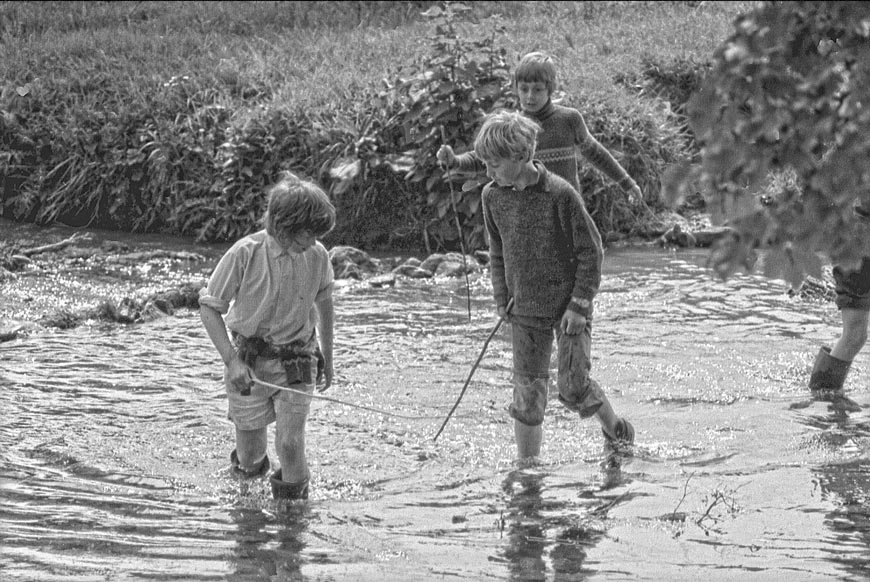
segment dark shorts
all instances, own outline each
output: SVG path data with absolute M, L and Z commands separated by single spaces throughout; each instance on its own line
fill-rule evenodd
M 511 316 L 513 359 L 513 401 L 509 409 L 510 416 L 527 425 L 536 426 L 543 422 L 547 402 L 549 370 L 554 334 L 558 348 L 558 361 L 557 384 L 560 402 L 570 409 L 576 411 L 584 418 L 592 416 L 604 402 L 605 398 L 599 384 L 588 377 L 591 367 L 591 321 L 587 320 L 587 324 L 582 333 L 574 335 L 561 334 L 558 321 L 554 322 L 546 319 L 518 316 Z
M 870 310 L 870 257 L 864 257 L 859 270 L 847 271 L 835 265 L 833 273 L 836 286 L 836 305 L 840 309 Z

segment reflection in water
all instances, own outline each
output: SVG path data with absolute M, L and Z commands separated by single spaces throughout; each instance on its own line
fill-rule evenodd
M 614 404 L 637 428 L 635 457 L 619 471 L 601 474 L 601 429 L 556 406 L 549 408 L 541 467 L 502 472 L 514 463 L 513 425 L 505 410 L 510 398 L 510 346 L 504 329 L 494 338 L 462 402 L 436 444 L 432 440 L 495 321 L 486 276 L 472 277 L 472 319 L 466 316 L 464 280 L 400 281 L 387 290 L 352 282 L 336 289 L 336 382 L 328 396 L 417 418 L 409 421 L 320 401 L 313 406 L 309 426 L 313 488 L 308 504 L 276 507 L 265 479 L 240 483 L 226 463 L 233 444 L 216 356 L 194 311 L 139 325 L 86 325 L 70 330 L 49 330 L 0 345 L 0 569 L 3 582 L 119 580 L 347 580 L 381 582 L 416 580 L 572 580 L 615 577 L 639 579 L 660 572 L 669 579 L 782 579 L 798 571 L 813 580 L 857 579 L 868 564 L 868 522 L 870 422 L 867 354 L 860 354 L 846 392 L 855 406 L 809 400 L 806 382 L 815 347 L 840 328 L 835 307 L 788 298 L 783 284 L 745 275 L 723 284 L 702 268 L 704 254 L 612 249 L 607 253 L 594 330 L 592 369 Z M 707 507 L 702 502 L 716 487 L 739 492 L 745 512 L 724 517 L 714 532 L 692 526 Z M 656 517 L 677 513 L 687 516 L 676 531 Z M 504 530 L 493 525 L 504 505 Z
M 839 464 L 830 464 L 819 467 L 817 471 L 818 484 L 824 496 L 835 503 L 836 508 L 826 515 L 826 523 L 831 530 L 832 540 L 837 549 L 828 558 L 851 574 L 853 580 L 866 580 L 870 567 L 870 507 L 870 460 L 863 459 Z
M 507 507 L 501 519 L 509 545 L 504 550 L 504 556 L 508 563 L 509 581 L 541 581 L 550 579 L 550 571 L 554 581 L 584 580 L 595 571 L 584 567 L 587 553 L 604 535 L 602 531 L 592 526 L 592 515 L 576 515 L 576 499 L 558 500 L 549 496 L 545 486 L 546 473 L 531 469 L 517 469 L 508 473 L 501 486 L 508 498 Z M 606 512 L 598 512 L 593 519 L 600 520 L 606 517 Z
M 265 579 L 283 582 L 300 582 L 307 579 L 302 572 L 302 567 L 306 545 L 304 535 L 311 517 L 311 508 L 307 502 L 284 503 L 274 515 L 261 508 L 245 507 L 237 507 L 230 510 L 230 516 L 237 525 L 236 545 L 233 550 L 235 554 L 230 560 L 234 567 L 234 573 L 227 578 L 235 582 Z
M 826 514 L 826 526 L 830 529 L 829 542 L 835 548 L 827 558 L 852 575 L 849 579 L 866 580 L 870 567 L 870 463 L 865 454 L 857 459 L 822 464 L 815 468 L 816 483 L 824 499 L 832 503 L 833 509 Z M 824 450 L 837 451 L 860 449 L 860 443 L 865 442 L 870 438 L 870 422 L 862 407 L 842 392 L 817 395 L 815 399 L 801 403 L 791 408 L 804 411 L 799 418 L 804 423 L 818 430 L 814 442 Z M 808 412 L 822 407 L 826 407 L 824 412 Z
M 544 558 L 544 550 L 548 544 L 545 537 L 544 524 L 539 510 L 543 501 L 541 497 L 544 475 L 537 473 L 531 473 L 519 470 L 510 472 L 502 486 L 509 498 L 506 514 L 503 518 L 507 528 L 508 547 L 503 552 L 509 563 L 510 581 L 546 580 L 546 564 Z

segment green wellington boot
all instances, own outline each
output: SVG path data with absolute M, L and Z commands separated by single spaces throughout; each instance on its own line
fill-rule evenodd
M 830 355 L 831 348 L 825 346 L 821 348 L 817 355 L 811 375 L 809 384 L 809 388 L 814 391 L 823 391 L 827 390 L 836 391 L 842 389 L 851 365 L 851 362 L 839 359 Z
M 308 498 L 309 484 L 309 479 L 300 482 L 292 483 L 282 481 L 282 472 L 279 468 L 271 475 L 270 480 L 273 496 L 276 499 L 295 500 Z

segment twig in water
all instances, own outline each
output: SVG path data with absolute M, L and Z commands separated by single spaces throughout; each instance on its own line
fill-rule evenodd
M 691 479 L 695 474 L 694 472 L 689 475 L 684 485 L 684 489 L 683 494 L 677 505 L 673 511 L 672 515 L 675 519 L 677 511 L 685 499 L 687 495 L 687 490 L 688 484 Z
M 719 505 L 724 505 L 732 515 L 736 514 L 739 510 L 736 502 L 733 496 L 736 490 L 730 490 L 724 491 L 717 488 L 712 493 L 712 499 L 709 503 L 705 511 L 695 522 L 698 526 L 704 529 L 707 534 L 709 529 L 703 522 L 708 519 L 714 522 L 714 523 L 721 520 L 711 514 L 712 510 Z M 705 500 L 710 499 L 708 496 Z

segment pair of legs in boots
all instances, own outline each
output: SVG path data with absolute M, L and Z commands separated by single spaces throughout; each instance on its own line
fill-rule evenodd
M 634 439 L 634 429 L 628 421 L 617 416 L 597 382 L 589 377 L 591 366 L 591 317 L 587 319 L 585 328 L 579 333 L 570 335 L 562 332 L 558 321 L 522 316 L 510 316 L 513 357 L 513 401 L 508 411 L 514 419 L 515 437 L 520 458 L 539 456 L 542 444 L 544 412 L 547 406 L 549 366 L 555 333 L 558 353 L 558 371 L 557 384 L 560 402 L 583 418 L 596 417 L 600 423 L 606 443 L 614 447 L 623 444 L 631 444 Z
M 868 332 L 868 319 L 870 319 L 870 257 L 866 257 L 858 270 L 848 271 L 836 266 L 833 271 L 837 295 L 836 304 L 840 310 L 842 321 L 842 334 L 832 348 L 825 346 L 821 348 L 817 355 L 811 375 L 809 386 L 811 390 L 819 392 L 842 390 L 846 378 L 853 360 L 867 342 Z
M 271 464 L 267 455 L 267 429 L 269 424 L 275 423 L 275 447 L 281 468 L 271 473 L 270 480 L 274 499 L 308 499 L 309 477 L 305 447 L 305 433 L 311 398 L 303 395 L 253 384 L 250 395 L 244 396 L 228 388 L 229 416 L 236 426 L 236 448 L 231 455 L 231 462 L 236 472 L 247 477 L 265 475 L 269 470 Z M 295 390 L 310 393 L 314 391 L 314 384 L 296 383 L 288 386 L 286 372 L 280 360 L 257 357 L 253 370 L 255 377 L 271 384 L 287 386 Z M 313 372 L 311 378 L 316 377 L 316 360 L 312 359 Z

